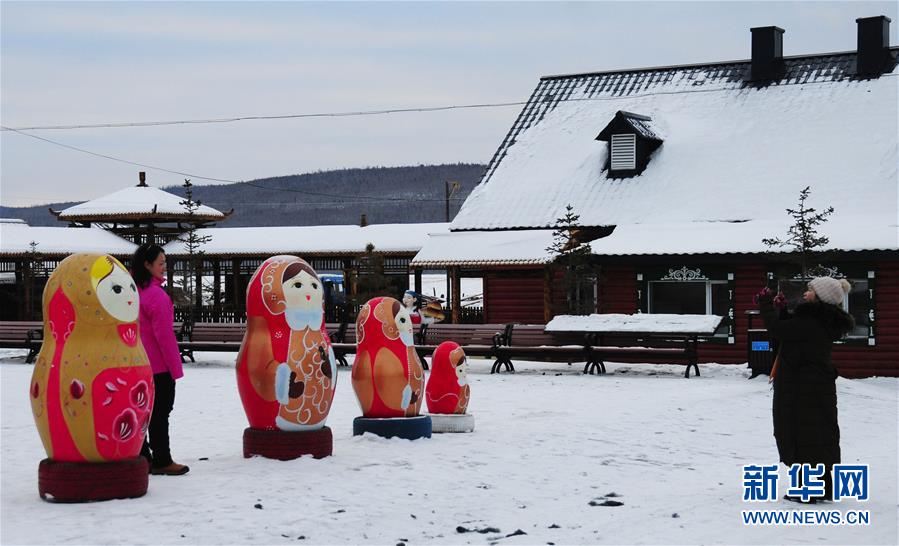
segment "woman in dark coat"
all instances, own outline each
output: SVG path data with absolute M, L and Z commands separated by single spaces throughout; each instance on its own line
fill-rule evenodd
M 847 334 L 854 326 L 854 319 L 842 309 L 843 298 L 850 288 L 848 281 L 822 277 L 811 280 L 800 304 L 789 318 L 781 319 L 773 301 L 773 293 L 767 289 L 759 295 L 758 301 L 763 319 L 771 337 L 780 343 L 779 362 L 773 381 L 773 417 L 774 433 L 781 462 L 789 466 L 796 464 L 825 465 L 826 500 L 832 498 L 831 468 L 840 461 L 839 433 L 835 380 L 838 374 L 831 360 L 832 343 Z

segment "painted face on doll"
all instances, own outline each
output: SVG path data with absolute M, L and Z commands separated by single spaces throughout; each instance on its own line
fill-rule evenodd
M 407 346 L 414 346 L 413 323 L 409 310 L 405 307 L 401 307 L 395 316 L 395 322 L 399 332 L 399 336 L 402 342 Z
M 320 281 L 304 270 L 300 270 L 296 275 L 282 282 L 284 300 L 286 304 L 285 317 L 288 324 L 292 330 L 301 330 L 305 328 L 317 329 L 321 326 L 323 303 L 323 288 Z
M 403 306 L 410 309 L 414 307 L 415 301 L 415 300 L 414 296 L 408 293 L 407 293 L 402 297 L 402 302 Z
M 103 309 L 117 320 L 128 323 L 136 321 L 139 314 L 139 298 L 136 287 L 130 275 L 118 264 L 112 264 L 111 270 L 96 283 L 95 289 L 98 301 Z M 94 270 L 107 269 L 109 263 L 105 256 L 95 261 Z
M 458 362 L 454 362 L 454 368 L 457 380 L 459 386 L 465 386 L 467 383 L 467 379 L 468 367 L 466 358 L 463 354 Z M 451 355 L 451 359 L 454 359 L 455 355 Z

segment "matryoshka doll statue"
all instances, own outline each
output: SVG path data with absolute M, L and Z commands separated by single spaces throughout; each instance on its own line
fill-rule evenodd
M 258 455 L 287 461 L 305 455 L 321 458 L 332 455 L 333 441 L 331 429 L 325 425 L 334 397 L 336 381 L 336 362 L 324 322 L 324 290 L 318 275 L 306 261 L 294 256 L 280 255 L 269 258 L 257 269 L 250 282 L 247 293 L 247 329 L 239 352 L 236 369 L 239 393 L 250 425 L 243 433 L 244 457 Z
M 139 296 L 132 278 L 120 262 L 107 254 L 73 254 L 63 260 L 49 278 L 43 293 L 44 341 L 35 365 L 30 387 L 30 399 L 37 428 L 48 457 L 40 462 L 38 477 L 39 495 L 46 500 L 64 502 L 83 502 L 138 497 L 146 494 L 148 483 L 148 462 L 139 455 L 148 425 L 154 398 L 153 373 L 138 334 Z
M 456 342 L 446 341 L 437 346 L 432 356 L 430 374 L 425 392 L 427 408 L 432 420 L 432 431 L 436 433 L 449 432 L 472 432 L 474 428 L 474 416 L 466 413 L 470 397 L 470 389 L 468 381 L 468 367 L 464 351 Z
M 352 384 L 363 414 L 355 419 L 353 424 L 354 436 L 369 432 L 380 436 L 413 439 L 431 436 L 431 418 L 419 414 L 424 394 L 424 375 L 423 368 L 414 346 L 413 325 L 409 310 L 396 299 L 388 297 L 379 297 L 370 300 L 362 307 L 356 321 L 357 352 L 352 369 Z

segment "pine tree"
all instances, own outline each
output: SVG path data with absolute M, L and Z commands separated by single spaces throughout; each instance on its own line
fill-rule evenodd
M 805 203 L 810 194 L 810 187 L 806 186 L 800 193 L 797 209 L 786 208 L 786 212 L 793 218 L 794 223 L 788 230 L 786 238 L 765 238 L 761 240 L 767 246 L 780 248 L 787 247 L 792 249 L 798 256 L 803 278 L 807 278 L 809 274 L 809 264 L 816 250 L 829 244 L 829 238 L 825 236 L 819 236 L 817 232 L 818 227 L 825 222 L 834 211 L 834 207 L 831 206 L 821 212 L 812 207 L 807 208 Z
M 564 215 L 556 220 L 556 228 L 553 233 L 553 243 L 545 250 L 555 257 L 554 263 L 561 265 L 564 269 L 563 285 L 565 290 L 568 312 L 576 314 L 587 314 L 595 312 L 595 303 L 592 292 L 595 280 L 594 271 L 590 263 L 592 252 L 590 244 L 581 242 L 578 238 L 580 231 L 579 219 L 580 215 L 576 214 L 572 205 L 568 204 Z M 588 297 L 580 297 L 582 292 L 589 292 Z
M 189 226 L 185 232 L 177 239 L 185 244 L 188 255 L 187 266 L 184 270 L 183 289 L 190 302 L 191 310 L 190 316 L 195 319 L 195 313 L 199 310 L 195 308 L 195 304 L 200 298 L 202 291 L 202 285 L 197 285 L 197 276 L 200 271 L 204 253 L 202 247 L 211 240 L 211 236 L 198 234 L 196 216 L 197 212 L 203 204 L 198 200 L 194 200 L 192 196 L 192 182 L 186 178 L 183 185 L 185 198 L 179 202 L 184 208 L 188 217 L 186 221 Z
M 36 247 L 40 244 L 32 240 L 29 244 L 26 261 L 27 268 L 25 272 L 27 276 L 24 280 L 26 289 L 29 293 L 29 307 L 26 311 L 27 318 L 32 319 L 40 313 L 42 308 L 42 297 L 38 290 L 38 277 L 45 277 L 43 257 Z M 38 310 L 35 314 L 35 305 Z
M 365 255 L 360 258 L 359 263 L 358 276 L 356 285 L 357 289 L 353 303 L 360 307 L 370 299 L 381 296 L 397 296 L 391 293 L 391 285 L 385 274 L 384 259 L 382 255 L 375 253 L 375 246 L 371 243 L 367 243 L 365 251 Z

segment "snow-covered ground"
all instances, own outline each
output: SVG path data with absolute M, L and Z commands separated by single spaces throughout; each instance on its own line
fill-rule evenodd
M 816 510 L 870 509 L 869 527 L 746 527 L 741 520 L 741 510 L 756 508 L 800 509 L 798 505 L 781 501 L 763 505 L 743 503 L 741 464 L 772 464 L 778 459 L 771 434 L 771 393 L 765 377 L 748 380 L 744 366 L 701 365 L 701 378 L 684 379 L 682 366 L 610 365 L 607 376 L 584 376 L 577 365 L 516 362 L 517 374 L 489 375 L 490 361 L 473 359 L 471 412 L 476 416 L 476 432 L 413 441 L 352 436 L 352 419 L 359 414 L 347 369 L 340 370 L 335 404 L 328 423 L 334 433 L 334 456 L 320 461 L 304 458 L 288 462 L 242 457 L 241 434 L 246 422 L 237 392 L 232 353 L 203 353 L 179 383 L 172 423 L 172 442 L 175 459 L 192 467 L 184 477 L 151 476 L 148 494 L 143 498 L 88 504 L 51 504 L 38 499 L 37 466 L 44 455 L 26 397 L 32 366 L 23 364 L 23 351 L 0 351 L 2 394 L 2 502 L 0 541 L 4 544 L 527 544 L 660 543 L 897 544 L 897 379 L 838 380 L 843 462 L 871 464 L 871 500 L 829 504 Z M 622 506 L 601 506 L 606 499 L 622 502 Z M 781 469 L 781 496 L 786 486 L 786 473 Z

